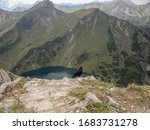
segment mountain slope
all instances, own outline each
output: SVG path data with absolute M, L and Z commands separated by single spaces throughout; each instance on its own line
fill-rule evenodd
M 63 37 L 59 37 L 54 40 L 47 42 L 42 46 L 35 49 L 31 49 L 27 55 L 21 60 L 18 63 L 13 70 L 16 73 L 20 73 L 22 72 L 47 66 L 57 66 L 76 67 L 83 66 L 85 71 L 99 77 L 104 80 L 110 82 L 116 82 L 119 84 L 127 85 L 128 83 L 133 82 L 141 83 L 142 73 L 141 67 L 140 65 L 140 61 L 148 61 L 150 53 L 150 37 L 144 32 L 135 26 L 126 21 L 124 21 L 108 15 L 98 9 L 92 9 L 90 13 L 83 17 L 84 18 L 79 19 L 74 28 L 73 28 L 67 33 Z M 89 12 L 86 10 L 80 10 L 83 11 Z
M 7 11 L 0 9 L 0 36 L 10 30 L 15 24 L 17 22 L 21 16 L 23 16 L 24 13 L 16 13 Z
M 68 28 L 67 22 L 66 22 L 68 18 L 68 15 L 59 10 L 55 9 L 52 3 L 46 0 L 38 4 L 26 12 L 18 21 L 13 28 L 5 33 L 1 36 L 0 37 L 0 47 L 1 45 L 0 52 L 0 58 L 2 59 L 0 62 L 0 66 L 4 68 L 9 69 L 20 59 L 27 53 L 29 49 L 37 47 L 44 43 L 45 41 L 50 40 L 58 36 L 64 35 L 64 34 Z M 18 56 L 18 52 L 20 52 L 19 54 Z
M 87 4 L 79 5 L 70 5 L 72 6 L 66 5 L 56 5 L 57 8 L 66 12 L 73 12 L 82 9 L 94 8 L 98 8 L 108 14 L 122 19 L 127 20 L 136 25 L 145 26 L 149 26 L 150 16 L 148 13 L 150 9 L 150 4 L 148 3 L 144 5 L 137 5 L 133 4 L 130 0 L 129 1 L 123 0 L 113 0 L 115 1 L 105 2 L 95 2 Z
M 54 7 L 53 3 L 48 0 L 39 3 L 24 13 L 24 14 L 15 24 L 10 30 L 8 30 L 0 36 L 0 58 L 1 58 L 0 62 L 0 66 L 3 68 L 10 70 L 16 65 L 16 63 L 26 55 L 30 49 L 38 47 L 42 45 L 47 41 L 53 40 L 59 36 L 61 37 L 70 29 L 74 26 L 78 19 L 83 17 L 92 11 L 90 11 L 90 10 L 77 13 L 69 14 L 63 12 L 59 10 Z M 19 51 L 19 56 L 18 54 Z

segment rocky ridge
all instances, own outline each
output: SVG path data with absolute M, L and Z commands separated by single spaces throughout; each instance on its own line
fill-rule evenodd
M 79 78 L 74 79 L 66 78 L 59 80 L 48 80 L 32 78 L 25 78 L 13 75 L 15 77 L 10 81 L 11 78 L 10 73 L 5 71 L 1 69 L 0 72 L 1 75 L 0 80 L 2 80 L 2 77 L 6 77 L 10 79 L 0 85 L 0 112 L 22 112 L 20 113 L 28 112 L 47 113 L 45 112 L 58 113 L 82 113 L 91 112 L 89 113 L 96 112 L 100 113 L 103 112 L 113 113 L 131 112 L 150 112 L 150 86 L 138 86 L 133 84 L 128 86 L 127 88 L 120 88 L 116 87 L 112 84 L 105 83 L 97 80 L 93 77 Z M 2 86 L 7 86 L 5 88 Z

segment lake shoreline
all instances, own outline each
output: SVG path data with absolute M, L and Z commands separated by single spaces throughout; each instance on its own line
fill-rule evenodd
M 49 79 L 49 80 L 56 79 L 56 80 L 63 79 L 65 77 L 72 78 L 72 76 L 73 76 L 75 72 L 77 72 L 78 69 L 70 68 L 53 66 L 54 67 L 45 67 L 34 70 L 28 71 L 24 73 L 23 73 L 19 76 L 28 77 L 34 78 Z M 81 77 L 85 77 L 91 75 L 85 72 L 83 72 L 83 75 L 82 73 Z

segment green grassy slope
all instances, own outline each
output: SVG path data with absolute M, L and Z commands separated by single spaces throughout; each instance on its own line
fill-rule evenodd
M 147 61 L 150 54 L 150 37 L 146 33 L 134 26 L 128 22 L 109 16 L 97 9 L 93 9 L 92 11 L 82 18 L 78 20 L 74 27 L 67 33 L 62 37 L 56 39 L 46 43 L 42 46 L 38 48 L 30 50 L 28 54 L 21 60 L 18 63 L 13 70 L 16 73 L 22 73 L 22 72 L 47 66 L 63 66 L 76 68 L 83 65 L 84 71 L 88 72 L 106 81 L 126 85 L 131 82 L 141 83 L 141 68 L 139 64 L 143 60 Z
M 51 40 L 57 37 L 58 36 L 64 35 L 64 34 L 68 29 L 67 23 L 68 15 L 52 7 L 51 9 L 51 3 L 49 2 L 48 4 L 44 3 L 40 3 L 38 6 L 37 6 L 32 8 L 16 22 L 17 21 L 9 21 L 11 24 L 10 29 L 6 28 L 10 24 L 6 22 L 3 26 L 7 29 L 1 31 L 0 33 L 2 34 L 0 37 L 0 65 L 1 67 L 9 70 L 15 65 L 18 60 L 22 59 L 31 48 L 39 47 L 40 46 L 46 41 Z M 41 4 L 43 6 L 39 6 Z
M 50 41 L 58 37 L 62 37 L 67 31 L 72 29 L 75 25 L 78 20 L 93 11 L 93 9 L 80 11 L 81 12 L 76 12 L 72 14 L 68 14 L 56 9 L 55 8 L 51 2 L 47 1 L 43 1 L 26 12 L 21 16 L 23 17 L 20 16 L 17 21 L 9 21 L 11 24 L 11 26 L 0 32 L 4 35 L 0 35 L 0 67 L 4 68 L 5 69 L 10 70 L 28 53 L 30 49 L 35 48 L 42 46 L 45 42 Z M 9 23 L 5 23 L 5 27 L 9 27 Z
M 57 8 L 65 12 L 67 12 L 71 13 L 78 10 L 85 9 L 94 8 L 98 8 L 103 11 L 110 15 L 123 19 L 130 21 L 132 24 L 140 26 L 146 26 L 150 27 L 149 23 L 150 19 L 149 10 L 150 12 L 150 4 L 142 5 L 137 5 L 128 3 L 122 0 L 114 0 L 116 1 L 104 2 L 96 2 L 85 4 L 71 6 L 65 5 L 55 5 L 56 7 Z

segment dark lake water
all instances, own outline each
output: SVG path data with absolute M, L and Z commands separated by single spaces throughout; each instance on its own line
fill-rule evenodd
M 72 76 L 73 76 L 75 72 L 77 72 L 78 69 L 67 68 L 63 67 L 44 67 L 46 68 L 42 68 L 35 70 L 29 71 L 22 74 L 21 75 L 21 76 L 28 77 L 28 76 L 34 78 L 49 79 L 63 79 L 65 77 L 72 78 Z M 83 72 L 81 76 L 81 77 L 85 77 L 89 75 L 88 73 Z

